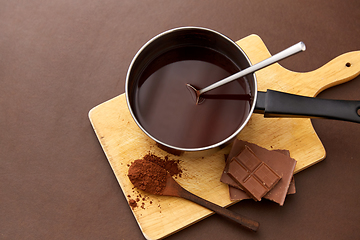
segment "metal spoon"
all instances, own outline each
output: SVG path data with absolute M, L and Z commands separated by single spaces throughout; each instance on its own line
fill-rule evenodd
M 197 196 L 189 192 L 180 186 L 171 176 L 165 169 L 154 163 L 141 159 L 134 161 L 130 167 L 128 175 L 130 180 L 134 186 L 146 192 L 153 194 L 167 196 L 173 196 L 183 198 L 189 200 L 213 211 L 218 214 L 223 216 L 239 224 L 244 227 L 253 231 L 257 231 L 259 227 L 259 223 L 248 218 L 240 215 L 225 208 L 208 201 Z
M 195 97 L 196 103 L 197 104 L 201 103 L 202 99 L 201 101 L 200 95 L 204 93 L 214 89 L 232 81 L 266 67 L 276 62 L 286 58 L 302 51 L 305 51 L 306 47 L 304 43 L 300 42 L 270 57 L 260 62 L 245 69 L 226 78 L 212 84 L 204 88 L 198 90 L 195 87 L 188 83 L 186 85 L 191 92 L 195 93 Z

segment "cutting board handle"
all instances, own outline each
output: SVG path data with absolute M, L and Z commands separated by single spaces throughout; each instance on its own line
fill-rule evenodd
M 353 52 L 348 52 L 336 57 L 321 67 L 313 71 L 305 73 L 300 73 L 304 79 L 307 79 L 306 83 L 308 90 L 313 89 L 314 93 L 308 96 L 317 96 L 321 92 L 326 89 L 349 81 L 357 77 L 360 73 L 360 51 L 351 51 Z M 296 94 L 303 95 L 300 93 L 294 93 Z
M 316 96 L 321 92 L 326 89 L 348 81 L 357 77 L 360 73 L 360 51 L 353 51 L 339 55 L 322 66 L 312 71 L 306 72 L 297 72 L 286 69 L 278 63 L 276 63 L 255 73 L 258 79 L 262 79 L 258 83 L 258 91 L 265 91 L 268 89 L 272 89 L 285 92 L 299 95 L 312 97 Z M 251 61 L 254 64 L 270 57 L 271 54 L 260 37 L 255 34 L 253 34 L 236 42 L 244 51 Z

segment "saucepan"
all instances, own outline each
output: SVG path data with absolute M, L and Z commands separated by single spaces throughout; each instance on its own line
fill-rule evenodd
M 314 98 L 290 94 L 269 89 L 265 92 L 257 91 L 257 82 L 255 73 L 249 74 L 234 81 L 210 91 L 202 97 L 206 100 L 196 105 L 186 84 L 190 84 L 199 88 L 203 88 L 252 65 L 244 51 L 233 41 L 224 35 L 211 29 L 199 27 L 182 27 L 169 30 L 158 35 L 151 39 L 137 52 L 132 61 L 127 72 L 125 88 L 127 104 L 130 112 L 135 122 L 143 132 L 160 146 L 171 152 L 201 152 L 221 147 L 232 141 L 246 125 L 253 113 L 260 113 L 267 117 L 310 117 L 335 119 L 360 123 L 360 101 L 333 100 Z

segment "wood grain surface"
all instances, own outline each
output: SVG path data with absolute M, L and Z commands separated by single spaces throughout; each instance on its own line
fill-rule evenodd
M 173 156 L 158 148 L 153 140 L 149 139 L 138 127 L 132 118 L 127 108 L 125 93 L 93 108 L 89 113 L 89 117 L 95 132 L 113 170 L 125 196 L 130 199 L 141 195 L 140 207 L 132 209 L 135 217 L 146 239 L 160 239 L 176 232 L 212 214 L 212 212 L 186 200 L 178 198 L 152 195 L 134 189 L 127 176 L 128 167 L 131 162 L 150 152 L 162 157 L 168 156 L 172 159 L 179 159 L 184 172 L 182 176 L 176 179 L 184 188 L 199 196 L 222 206 L 228 206 L 235 203 L 230 201 L 227 186 L 219 181 L 224 167 L 224 154 L 228 153 L 231 145 L 209 156 L 196 156 L 186 153 L 181 156 Z M 296 173 L 324 159 L 326 154 L 321 142 L 317 136 L 309 119 L 266 119 L 261 115 L 253 114 L 249 122 L 237 138 L 247 141 L 252 142 L 269 149 L 289 149 L 292 157 L 297 160 Z M 277 63 L 257 72 L 258 90 L 271 89 L 308 96 L 315 96 L 324 89 L 350 80 L 360 74 L 360 51 L 343 54 L 315 71 L 303 73 L 289 71 Z M 251 35 L 237 42 L 246 53 L 253 64 L 271 56 L 261 38 L 256 35 Z

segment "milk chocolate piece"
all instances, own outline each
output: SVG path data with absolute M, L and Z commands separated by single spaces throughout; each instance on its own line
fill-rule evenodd
M 221 181 L 229 185 L 229 192 L 231 201 L 240 200 L 251 199 L 251 197 L 246 194 L 239 185 L 235 184 L 233 180 L 229 177 L 230 181 L 228 181 L 228 178 L 224 178 L 222 175 L 221 180 Z M 296 193 L 296 188 L 295 183 L 294 176 L 293 176 L 290 182 L 290 184 L 288 190 L 287 195 Z M 272 150 L 283 154 L 289 157 L 290 157 L 290 153 L 288 150 L 280 149 L 274 149 L 276 150 Z M 227 161 L 229 154 L 226 154 L 224 155 L 225 159 L 225 162 L 229 162 Z M 228 175 L 223 174 L 226 176 Z
M 296 193 L 296 189 L 295 184 L 294 176 L 293 176 L 290 182 L 287 194 L 289 195 L 290 194 L 294 194 Z
M 280 175 L 282 175 L 282 179 L 278 182 L 274 188 L 263 197 L 266 199 L 268 199 L 277 203 L 281 206 L 283 205 L 287 194 L 295 193 L 294 185 L 291 187 L 289 187 L 292 181 L 293 173 L 296 165 L 296 161 L 290 157 L 276 151 L 271 151 L 261 147 L 255 144 L 243 141 L 236 139 L 234 142 L 229 154 L 227 161 L 229 163 L 231 159 L 240 153 L 244 149 L 246 145 L 250 147 L 256 155 L 257 157 L 261 159 L 267 164 L 276 172 Z M 244 192 L 238 189 L 232 189 L 232 187 L 229 187 L 230 197 L 231 200 L 238 200 L 249 199 L 249 196 Z M 221 177 L 221 181 L 232 186 L 236 185 L 235 181 L 229 176 L 226 173 L 228 166 L 227 164 Z
M 238 156 L 231 159 L 228 170 L 227 174 L 233 178 L 248 194 L 256 200 L 260 201 L 263 196 L 272 189 L 281 178 L 281 177 L 265 163 L 258 158 L 256 156 L 248 146 L 245 146 L 245 148 Z
M 250 197 L 247 193 L 242 190 L 238 189 L 240 188 L 234 188 L 236 187 L 229 186 L 229 196 L 231 201 L 239 201 L 248 199 L 252 199 L 252 197 Z
M 240 189 L 235 187 L 229 186 L 229 196 L 231 201 L 239 201 L 248 199 L 252 199 L 247 193 Z M 289 189 L 288 190 L 287 195 L 296 193 L 295 182 L 294 177 L 293 177 L 290 183 Z M 266 195 L 262 198 L 267 198 L 267 195 Z M 275 189 L 272 189 L 268 194 L 272 191 Z

